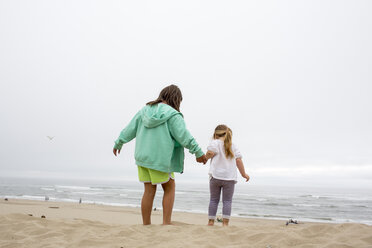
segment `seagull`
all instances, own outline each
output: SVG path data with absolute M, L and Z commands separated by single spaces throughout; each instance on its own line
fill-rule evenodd
M 53 140 L 54 136 L 46 136 L 49 140 Z

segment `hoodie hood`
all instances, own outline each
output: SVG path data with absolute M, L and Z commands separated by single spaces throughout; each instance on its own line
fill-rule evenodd
M 141 111 L 142 122 L 146 128 L 153 128 L 158 126 L 164 123 L 170 119 L 172 117 L 178 114 L 182 115 L 182 114 L 167 104 L 159 103 L 160 104 L 152 105 L 146 105 Z

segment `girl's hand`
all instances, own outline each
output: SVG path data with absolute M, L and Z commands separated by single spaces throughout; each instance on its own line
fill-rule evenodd
M 246 179 L 246 182 L 248 182 L 250 178 L 248 174 L 245 174 L 241 176 Z
M 113 151 L 114 155 L 117 156 L 117 152 L 119 155 L 121 150 L 118 150 L 114 148 Z
M 214 152 L 208 150 L 206 154 L 206 157 L 208 161 L 209 159 L 214 157 L 215 153 L 214 155 Z

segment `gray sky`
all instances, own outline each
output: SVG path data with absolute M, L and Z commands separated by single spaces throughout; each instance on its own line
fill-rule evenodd
M 271 184 L 353 186 L 372 186 L 372 30 L 371 1 L 133 1 L 90 1 L 0 1 L 0 176 L 28 176 L 137 180 L 137 174 L 134 162 L 134 141 L 124 146 L 121 156 L 116 159 L 112 154 L 113 142 L 135 113 L 148 101 L 155 99 L 163 87 L 171 83 L 177 84 L 185 96 L 181 106 L 188 128 L 201 146 L 205 149 L 217 124 L 225 123 L 233 129 L 233 140 L 244 155 L 244 162 L 253 184 Z M 197 165 L 193 156 L 186 151 L 185 174 L 176 176 L 179 181 L 206 181 L 208 166 Z M 55 136 L 50 142 L 46 135 Z

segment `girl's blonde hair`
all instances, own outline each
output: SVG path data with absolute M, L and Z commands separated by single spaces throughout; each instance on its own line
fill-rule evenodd
M 225 154 L 227 158 L 234 158 L 234 154 L 232 150 L 232 130 L 225 125 L 218 125 L 215 129 L 213 137 L 214 139 L 218 139 L 219 138 L 224 137 L 224 142 Z

